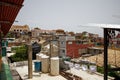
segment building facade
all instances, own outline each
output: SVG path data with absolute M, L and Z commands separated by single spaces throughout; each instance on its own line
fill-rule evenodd
M 54 34 L 59 36 L 60 35 L 65 35 L 65 31 L 61 29 L 54 30 L 56 31 L 56 34 Z
M 54 35 L 55 34 L 55 30 L 47 30 L 36 28 L 35 27 L 32 31 L 31 29 L 32 37 L 39 37 L 49 35 Z
M 18 38 L 22 35 L 27 35 L 30 31 L 29 26 L 27 25 L 22 25 L 24 26 L 20 25 L 12 25 L 9 31 L 9 33 L 10 33 L 12 37 L 17 38 Z
M 29 32 L 30 30 L 28 25 L 22 25 L 24 26 L 18 25 L 12 25 L 10 29 L 11 32 L 17 32 L 21 33 L 25 32 Z
M 66 42 L 66 52 L 67 54 L 66 55 L 72 58 L 77 58 L 81 56 L 82 54 L 87 53 L 87 48 L 92 47 L 95 45 L 93 44 L 86 43 L 86 41 L 74 40 L 70 40 Z
M 66 42 L 69 40 L 75 40 L 75 36 L 59 36 L 59 49 L 60 51 L 59 56 L 64 57 L 66 56 Z

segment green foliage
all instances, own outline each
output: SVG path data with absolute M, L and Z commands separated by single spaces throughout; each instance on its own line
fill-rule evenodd
M 12 56 L 11 57 L 13 61 L 20 61 L 27 60 L 27 55 L 28 57 L 27 52 L 27 47 L 24 45 L 22 45 L 22 46 L 14 48 L 11 49 L 14 50 L 15 50 L 16 54 Z
M 13 33 L 9 32 L 8 32 L 6 36 L 8 38 L 13 38 L 14 37 Z
M 119 73 L 111 71 L 107 73 L 109 74 L 108 75 L 112 77 L 119 77 Z M 104 67 L 101 67 L 97 66 L 97 72 L 98 72 L 102 74 L 104 73 Z M 111 65 L 108 65 L 108 69 L 111 69 Z
M 103 75 L 104 72 L 104 68 L 99 66 L 97 66 L 97 72 L 102 73 Z
M 115 72 L 108 72 L 108 75 L 114 77 L 118 76 L 117 75 L 117 73 Z

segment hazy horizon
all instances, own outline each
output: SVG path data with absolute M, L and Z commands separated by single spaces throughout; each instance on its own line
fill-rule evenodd
M 24 25 L 26 24 L 30 26 L 30 28 L 38 27 L 42 29 L 63 29 L 66 31 L 82 32 L 85 31 L 92 33 L 98 34 L 101 36 L 103 36 L 103 32 L 102 28 L 95 27 L 89 26 L 81 26 L 90 23 L 108 24 L 120 24 L 120 4 L 119 6 L 120 0 L 33 0 L 26 0 L 24 1 L 24 5 L 21 9 L 21 10 L 18 15 L 16 19 L 19 22 L 15 23 L 17 22 L 13 23 L 19 25 Z

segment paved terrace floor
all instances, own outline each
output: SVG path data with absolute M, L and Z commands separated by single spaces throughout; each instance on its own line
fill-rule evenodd
M 74 66 L 73 68 L 72 68 L 66 72 L 68 72 L 74 74 L 81 77 L 83 80 L 103 80 L 103 75 L 102 75 L 98 73 L 91 73 L 87 71 L 83 71 L 82 69 L 77 70 L 77 68 L 76 70 Z M 107 79 L 110 80 L 114 80 L 114 78 L 109 78 L 111 79 Z
M 28 66 L 26 65 L 22 65 L 24 66 L 16 66 L 15 68 L 16 70 L 19 74 L 23 80 L 67 80 L 65 78 L 60 75 L 58 76 L 50 76 L 49 73 L 46 74 L 42 73 L 37 72 L 39 73 L 34 72 L 34 64 L 33 67 L 33 78 L 32 79 L 28 79 Z M 67 71 L 68 72 L 69 72 L 76 75 L 80 77 L 84 80 L 103 80 L 103 75 L 99 74 L 99 75 L 95 73 L 92 73 L 91 75 L 91 73 L 87 71 L 84 71 L 81 69 L 78 70 L 74 67 Z M 107 79 L 109 80 L 113 80 L 112 77 L 111 79 Z
M 26 66 L 16 67 L 16 69 L 19 74 L 23 80 L 67 80 L 65 78 L 60 75 L 56 76 L 50 76 L 49 73 L 45 74 L 44 73 L 34 72 L 34 64 L 33 66 L 33 78 L 32 79 L 28 79 L 28 66 Z

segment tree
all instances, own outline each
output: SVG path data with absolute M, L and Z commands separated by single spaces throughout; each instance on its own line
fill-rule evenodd
M 27 47 L 24 45 L 21 46 L 16 48 L 12 49 L 15 50 L 16 54 L 12 56 L 11 57 L 12 60 L 15 61 L 20 61 L 27 60 L 28 57 L 27 52 Z

